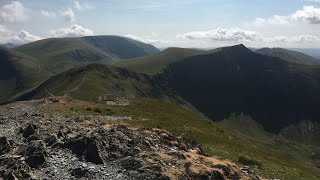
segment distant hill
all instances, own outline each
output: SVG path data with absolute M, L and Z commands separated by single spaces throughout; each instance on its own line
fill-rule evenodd
M 304 64 L 313 65 L 320 65 L 320 59 L 318 59 L 300 52 L 290 50 L 279 48 L 264 48 L 254 51 L 257 53 L 274 57 L 277 57 L 285 60 L 289 62 Z
M 14 48 L 19 46 L 19 45 L 11 43 L 4 43 L 6 44 L 1 44 L 0 46 L 1 46 L 5 47 L 9 49 Z
M 254 53 L 241 44 L 237 46 L 222 48 L 215 53 L 210 54 L 193 56 L 172 64 L 166 69 L 162 76 L 169 77 L 169 87 L 175 90 L 177 94 L 189 102 L 199 110 L 212 119 L 218 121 L 229 117 L 231 113 L 244 113 L 249 115 L 266 129 L 270 132 L 278 132 L 285 127 L 303 120 L 319 121 L 320 115 L 317 107 L 320 107 L 320 68 L 316 66 L 312 66 L 290 63 L 281 59 Z
M 126 59 L 150 55 L 159 52 L 154 46 L 137 41 L 128 38 L 117 36 L 92 36 L 88 37 L 64 38 L 54 38 L 46 39 L 27 44 L 14 49 L 14 50 L 34 57 L 41 60 L 42 67 L 49 69 L 55 73 L 59 73 L 74 67 L 77 67 L 88 64 L 93 63 L 112 64 L 121 60 L 122 59 Z
M 168 48 L 154 55 L 137 58 L 119 62 L 119 63 L 115 64 L 115 66 L 126 68 L 137 72 L 149 74 L 155 74 L 160 72 L 168 65 L 175 62 L 187 57 L 200 54 L 208 53 L 207 51 L 191 49 L 181 48 Z

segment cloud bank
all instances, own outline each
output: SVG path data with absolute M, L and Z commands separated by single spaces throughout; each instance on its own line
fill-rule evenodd
M 290 15 L 285 16 L 275 15 L 269 18 L 256 18 L 256 20 L 254 22 L 255 25 L 275 24 L 288 24 L 297 22 L 311 24 L 320 24 L 320 8 L 317 8 L 313 6 L 304 6 L 301 10 L 297 10 L 297 11 Z
M 61 28 L 53 30 L 52 29 L 49 33 L 51 37 L 73 37 L 86 36 L 90 36 L 94 35 L 94 32 L 92 30 L 88 29 L 76 24 L 74 24 L 69 27 L 65 28 Z
M 303 43 L 320 42 L 320 40 L 318 37 L 310 35 L 306 35 L 290 36 L 291 37 L 285 36 L 267 37 L 257 32 L 253 31 L 245 30 L 237 28 L 232 29 L 226 29 L 218 28 L 218 29 L 206 31 L 198 31 L 190 32 L 182 34 L 178 34 L 176 37 L 179 39 L 187 40 L 195 42 L 199 42 L 204 41 L 209 43 L 211 42 L 215 42 L 238 43 L 243 43 L 247 42 L 252 43 L 262 43 L 266 44 L 271 43 Z
M 31 34 L 28 32 L 24 30 L 22 30 L 18 32 L 14 32 L 10 30 L 6 27 L 2 25 L 0 25 L 0 43 L 11 43 L 19 45 L 28 43 L 42 39 L 42 38 Z

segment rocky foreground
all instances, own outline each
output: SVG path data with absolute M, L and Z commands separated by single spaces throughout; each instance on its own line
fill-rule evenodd
M 222 158 L 207 155 L 198 143 L 183 136 L 173 135 L 165 130 L 157 129 L 132 129 L 123 124 L 111 125 L 107 121 L 113 121 L 122 117 L 112 119 L 90 116 L 90 119 L 100 119 L 100 125 L 93 125 L 88 122 L 85 117 L 70 117 L 47 112 L 46 108 L 62 101 L 45 99 L 11 104 L 0 107 L 0 179 L 106 179 L 110 180 L 133 179 L 160 179 L 164 180 L 171 179 L 260 179 L 257 175 L 250 171 L 245 171 L 233 163 Z

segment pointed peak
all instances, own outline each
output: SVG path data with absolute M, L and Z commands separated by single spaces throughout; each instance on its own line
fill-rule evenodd
M 242 44 L 238 44 L 238 45 L 231 46 L 222 48 L 222 50 L 227 50 L 227 51 L 231 50 L 229 51 L 240 52 L 247 52 L 251 51 L 250 52 L 252 51 L 246 47 L 246 46 Z
M 247 49 L 249 49 L 243 44 L 239 44 L 237 45 L 231 46 L 228 48 L 233 48 L 242 49 L 240 48 L 244 49 L 242 48 Z

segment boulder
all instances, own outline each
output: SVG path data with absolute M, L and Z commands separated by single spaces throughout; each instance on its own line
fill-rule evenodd
M 71 171 L 71 175 L 77 178 L 81 178 L 87 176 L 89 172 L 88 170 L 80 167 L 79 168 L 73 169 Z
M 23 137 L 27 138 L 32 135 L 36 134 L 38 131 L 38 126 L 34 124 L 30 124 L 24 129 L 22 129 L 22 131 Z
M 47 156 L 45 143 L 43 141 L 39 140 L 40 141 L 32 141 L 26 149 L 25 151 L 25 155 L 26 159 L 25 160 L 28 165 L 33 168 L 37 168 L 39 167 L 46 162 L 46 156 Z
M 89 137 L 81 135 L 79 135 L 74 138 L 70 139 L 68 143 L 67 142 L 67 147 L 75 154 L 79 157 L 81 158 L 84 157 L 86 161 L 91 162 L 97 164 L 103 164 L 103 160 L 100 154 L 100 150 L 98 146 L 99 142 L 99 140 L 93 137 Z

